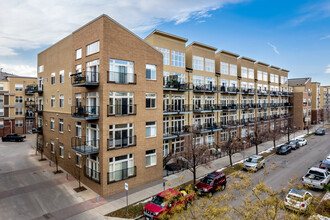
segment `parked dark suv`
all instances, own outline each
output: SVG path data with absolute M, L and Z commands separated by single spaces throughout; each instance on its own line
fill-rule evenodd
M 25 136 L 24 136 L 13 133 L 14 134 L 8 134 L 7 136 L 3 136 L 2 139 L 3 142 L 10 141 L 20 142 L 25 141 L 23 140 L 27 137 Z
M 299 148 L 300 146 L 297 140 L 292 140 L 286 144 L 287 146 L 291 147 L 291 149 L 295 150 Z
M 219 190 L 224 190 L 226 187 L 226 183 L 227 183 L 225 174 L 220 172 L 213 172 L 204 177 L 195 187 L 195 191 L 196 190 L 198 195 L 207 195 L 212 196 L 213 194 L 214 193 Z
M 323 129 L 318 129 L 315 131 L 315 135 L 325 135 L 325 130 Z

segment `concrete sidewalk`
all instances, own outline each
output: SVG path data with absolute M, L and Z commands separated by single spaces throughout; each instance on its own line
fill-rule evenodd
M 187 170 L 180 172 L 163 178 L 163 181 L 162 180 L 147 184 L 142 187 L 139 187 L 129 191 L 129 204 L 133 204 L 137 202 L 145 200 L 154 195 L 164 190 L 162 182 L 166 182 L 166 188 L 169 188 L 181 185 L 182 184 L 191 181 L 193 177 L 191 172 Z M 103 216 L 108 213 L 115 211 L 126 206 L 126 197 L 125 192 L 110 197 L 105 199 L 109 202 L 105 204 L 96 208 L 72 217 L 69 219 L 79 219 L 85 216 L 101 215 Z M 197 172 L 197 178 L 202 177 L 211 172 L 219 169 L 224 168 L 229 165 L 229 158 L 230 157 L 226 156 L 215 160 L 211 162 L 209 166 L 202 166 L 198 167 Z M 243 154 L 245 154 L 245 158 L 255 154 L 255 147 L 252 147 L 245 150 L 245 153 L 242 152 L 234 154 L 232 157 L 233 163 L 243 160 Z M 273 147 L 273 141 L 269 141 L 259 145 L 259 152 L 265 151 Z M 306 135 L 308 130 L 299 131 L 294 134 L 290 136 L 291 139 Z M 287 135 L 284 135 L 283 137 L 276 141 L 277 145 L 287 142 Z M 318 128 L 322 127 L 324 125 L 317 125 L 308 131 L 311 133 L 315 131 Z M 107 219 L 113 219 L 108 217 L 103 217 Z

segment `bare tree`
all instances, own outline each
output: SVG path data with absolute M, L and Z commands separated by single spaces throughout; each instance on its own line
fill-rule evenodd
M 233 138 L 229 130 L 229 133 L 228 140 L 221 143 L 221 147 L 222 151 L 224 151 L 229 157 L 230 162 L 230 166 L 234 165 L 233 164 L 232 159 L 232 155 L 237 152 L 237 151 L 242 149 L 243 144 L 238 138 L 234 137 Z
M 185 137 L 184 146 L 184 151 L 180 154 L 178 154 L 174 155 L 178 158 L 182 158 L 184 161 L 187 169 L 192 172 L 194 184 L 196 184 L 196 181 L 197 167 L 201 165 L 206 165 L 209 163 L 210 159 L 210 152 L 208 147 L 204 142 L 199 140 L 204 137 L 199 134 L 198 129 L 192 129 L 192 130 L 189 135 Z
M 258 150 L 258 146 L 266 140 L 267 140 L 267 132 L 262 129 L 257 125 L 256 124 L 254 131 L 254 132 L 250 138 L 252 146 L 253 145 L 255 145 L 256 149 L 256 154 L 257 156 L 259 152 Z
M 274 122 L 274 129 L 270 129 L 269 132 L 269 134 L 268 134 L 270 138 L 273 142 L 274 148 L 276 147 L 276 140 L 278 140 L 281 136 L 279 125 L 278 127 Z
M 287 118 L 287 122 L 284 126 L 284 129 L 283 127 L 282 133 L 287 135 L 288 141 L 289 143 L 290 139 L 290 135 L 296 131 L 296 127 L 294 126 L 293 119 L 291 118 Z M 307 129 L 309 130 L 309 128 L 307 125 Z
M 78 187 L 73 189 L 77 192 L 80 192 L 86 190 L 86 188 L 82 186 L 81 187 L 81 182 L 82 170 L 80 166 L 74 165 L 73 168 L 73 173 L 72 173 L 74 177 L 75 177 L 78 182 Z
M 54 174 L 63 173 L 61 172 L 63 171 L 59 170 L 58 159 L 59 161 L 59 156 L 56 150 L 54 150 L 54 153 L 52 155 L 53 162 L 55 163 L 56 171 L 55 169 Z

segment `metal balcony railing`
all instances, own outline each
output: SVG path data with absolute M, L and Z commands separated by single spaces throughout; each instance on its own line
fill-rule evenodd
M 71 113 L 72 113 L 72 117 L 77 118 L 79 118 L 85 120 L 98 120 L 99 118 L 99 106 L 72 106 Z
M 215 92 L 219 89 L 216 88 L 218 87 L 213 84 L 203 84 L 197 85 L 199 84 L 193 84 L 193 91 L 196 92 Z
M 110 172 L 107 173 L 107 183 L 110 184 L 114 182 L 115 182 L 128 179 L 128 178 L 135 177 L 137 172 L 136 166 L 132 167 L 131 167 L 123 169 Z
M 25 89 L 25 95 L 32 95 L 36 92 L 38 91 L 38 87 L 35 85 L 27 85 Z
M 71 75 L 71 80 L 72 86 L 81 87 L 94 87 L 99 86 L 99 72 L 89 71 L 82 71 L 84 72 L 80 72 L 72 74 Z
M 28 107 L 35 107 L 36 105 L 35 101 L 25 101 L 25 106 Z
M 223 103 L 222 108 L 222 110 L 226 111 L 237 110 L 238 108 L 238 104 L 230 104 L 224 105 Z
M 137 80 L 137 78 L 136 74 L 132 73 L 122 72 L 108 71 L 108 83 L 125 84 L 136 84 Z
M 202 104 L 200 105 L 193 105 L 193 111 L 196 112 L 210 112 L 214 110 L 215 108 L 214 109 L 214 104 Z
M 84 171 L 85 171 L 84 173 L 85 177 L 86 177 L 100 184 L 101 180 L 101 177 L 100 172 L 96 171 L 96 170 L 86 166 L 84 166 Z
M 136 104 L 130 104 L 128 105 L 107 105 L 107 116 L 123 116 L 132 115 L 136 115 L 136 112 L 137 108 Z
M 84 136 L 82 137 L 74 137 L 71 139 L 71 143 L 72 149 L 80 154 L 84 155 L 97 154 L 99 153 L 99 141 L 98 139 L 92 140 L 86 140 L 86 137 Z
M 254 88 L 250 88 L 242 87 L 241 89 L 241 93 L 244 94 L 251 94 L 251 95 L 255 94 L 255 89 Z
M 269 95 L 269 91 L 268 90 L 258 89 L 257 88 L 257 93 L 256 91 L 257 95 Z
M 168 81 L 164 81 L 163 86 L 163 90 L 179 91 L 183 91 L 192 90 L 193 88 L 192 83 L 182 83 L 176 80 L 166 80 Z
M 109 150 L 125 148 L 133 146 L 136 146 L 136 135 L 134 135 L 134 136 L 122 138 L 116 138 L 108 139 L 107 142 L 108 143 L 107 150 Z
M 177 104 L 172 104 L 170 105 L 163 105 L 163 113 L 166 114 L 175 113 L 179 114 L 188 112 L 192 112 L 193 110 L 193 105 L 189 104 L 175 105 Z
M 34 119 L 35 117 L 35 112 L 31 111 L 26 111 L 25 116 L 26 119 Z

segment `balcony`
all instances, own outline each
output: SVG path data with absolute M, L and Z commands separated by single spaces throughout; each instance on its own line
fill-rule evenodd
M 268 96 L 269 94 L 270 93 L 266 90 L 258 89 L 257 91 L 257 95 L 261 95 Z
M 72 74 L 71 75 L 71 80 L 72 86 L 77 87 L 98 87 L 99 85 L 99 72 L 87 71 L 83 71 L 85 72 L 80 72 Z
M 193 125 L 193 129 L 197 131 L 199 133 L 207 133 L 209 132 L 222 130 L 221 125 L 221 123 L 217 123 L 213 122 L 214 123 L 207 123 L 199 125 L 199 124 L 197 125 Z
M 25 101 L 25 107 L 35 107 L 36 106 L 35 101 Z
M 210 104 L 202 104 L 200 105 L 193 105 L 193 112 L 196 113 L 203 113 L 212 112 L 214 108 L 214 105 Z
M 86 137 L 73 137 L 71 140 L 71 145 L 73 150 L 80 154 L 85 155 L 98 154 L 99 152 L 99 140 L 86 140 Z
M 136 74 L 132 73 L 121 72 L 109 71 L 108 72 L 108 78 L 107 82 L 109 83 L 122 84 L 136 84 L 137 80 Z
M 268 105 L 272 108 L 276 108 L 280 107 L 280 103 L 271 103 Z
M 32 133 L 43 134 L 43 128 L 41 127 L 36 128 L 32 129 Z
M 119 182 L 117 181 L 125 180 L 129 178 L 135 177 L 136 175 L 136 166 L 128 168 L 127 168 L 110 172 L 107 173 L 107 183 L 110 184 L 114 182 Z
M 72 113 L 72 117 L 77 119 L 88 120 L 98 120 L 99 118 L 99 106 L 72 106 L 71 113 Z
M 136 135 L 134 135 L 134 136 L 122 138 L 118 138 L 108 139 L 107 142 L 108 143 L 107 150 L 113 150 L 117 149 L 126 148 L 134 146 L 136 146 Z
M 37 91 L 40 96 L 43 92 L 43 85 L 38 85 Z
M 258 117 L 256 121 L 259 122 L 265 122 L 269 120 L 269 117 L 267 116 L 260 116 L 262 117 Z
M 235 94 L 239 93 L 239 89 L 236 87 L 232 87 L 220 86 L 220 91 L 219 89 L 220 93 L 222 93 Z
M 193 110 L 192 106 L 194 105 L 185 104 L 187 105 L 177 105 L 174 104 L 170 105 L 163 105 L 163 113 L 164 115 L 177 114 L 191 113 Z
M 35 117 L 35 112 L 31 111 L 26 111 L 25 116 L 26 119 L 34 119 Z
M 248 88 L 242 87 L 241 90 L 241 94 L 248 95 L 254 95 L 255 93 L 255 89 L 253 88 Z
M 204 93 L 213 93 L 217 91 L 217 87 L 213 84 L 206 84 L 202 85 L 193 85 L 193 91 L 197 93 L 199 92 Z
M 108 117 L 113 116 L 123 116 L 136 115 L 136 108 L 137 108 L 136 104 L 131 104 L 127 105 L 107 105 L 107 115 Z
M 38 91 L 38 87 L 35 85 L 27 85 L 25 89 L 25 95 L 32 95 L 36 92 Z
M 280 115 L 276 114 L 272 114 L 274 115 L 270 115 L 269 117 L 271 120 L 275 120 L 280 118 Z
M 238 109 L 238 105 L 236 104 L 226 104 L 228 105 L 223 105 L 221 106 L 223 111 L 236 111 Z
M 169 81 L 164 81 L 163 88 L 164 91 L 190 91 L 194 89 L 191 87 L 193 87 L 191 83 L 181 83 L 177 81 L 173 80 L 167 80 Z
M 241 124 L 240 123 L 239 120 L 229 120 L 225 121 L 221 121 L 221 127 L 225 129 L 228 128 L 232 128 L 237 126 Z
M 100 182 L 100 172 L 97 171 L 93 169 L 86 166 L 84 166 L 84 173 L 85 177 L 87 177 L 89 179 L 93 180 L 95 182 L 100 184 L 101 180 Z
M 164 128 L 163 133 L 163 139 L 171 139 L 176 138 L 180 136 L 185 136 L 190 134 L 191 133 L 190 126 L 176 126 L 178 127 Z
M 37 105 L 35 109 L 35 112 L 39 115 L 43 115 L 43 106 L 41 105 Z
M 172 131 L 172 128 L 167 127 L 166 129 L 164 126 L 163 131 L 163 138 L 164 140 L 173 139 L 178 137 L 178 135 Z
M 250 110 L 256 108 L 256 104 L 252 103 L 241 103 L 243 104 L 239 104 L 239 109 L 244 110 Z
M 270 95 L 273 96 L 279 96 L 279 92 L 277 91 L 270 91 Z
M 254 124 L 255 123 L 255 119 L 253 118 L 244 118 L 240 120 L 240 124 L 245 126 Z

